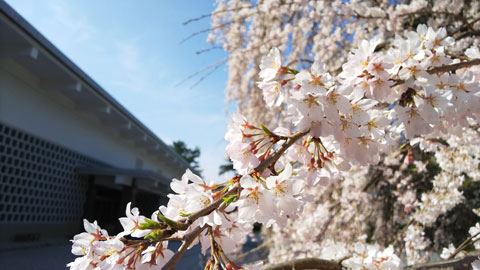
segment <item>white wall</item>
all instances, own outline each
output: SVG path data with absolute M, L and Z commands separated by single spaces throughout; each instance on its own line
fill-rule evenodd
M 169 178 L 178 177 L 178 171 L 161 163 L 159 159 L 139 148 L 135 147 L 135 143 L 120 136 L 114 131 L 105 127 L 102 122 L 86 111 L 76 110 L 73 102 L 57 92 L 60 90 L 45 90 L 38 87 L 37 78 L 21 66 L 4 59 L 0 64 L 0 121 L 37 136 L 114 166 L 122 168 L 135 168 L 137 157 L 143 161 L 143 169 L 160 171 Z

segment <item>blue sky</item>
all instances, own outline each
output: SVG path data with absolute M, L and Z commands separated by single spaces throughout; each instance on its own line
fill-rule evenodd
M 207 178 L 221 180 L 217 174 L 219 165 L 223 163 L 225 143 L 223 137 L 227 124 L 227 119 L 225 115 L 224 90 L 227 78 L 226 66 L 219 69 L 194 88 L 189 87 L 197 80 L 191 80 L 177 86 L 177 84 L 196 71 L 227 56 L 222 50 L 215 50 L 198 55 L 194 52 L 210 46 L 205 40 L 208 34 L 201 34 L 181 44 L 181 40 L 193 33 L 210 27 L 208 18 L 183 26 L 184 21 L 209 13 L 214 9 L 213 1 L 166 1 L 144 0 L 140 1 L 84 0 L 80 1 L 66 0 L 7 0 L 8 3 L 66 55 L 163 140 L 169 144 L 175 140 L 182 140 L 190 147 L 199 146 L 201 150 L 200 164 Z

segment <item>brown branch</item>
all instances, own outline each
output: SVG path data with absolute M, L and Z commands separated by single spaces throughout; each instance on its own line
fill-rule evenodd
M 191 244 L 195 238 L 199 236 L 202 231 L 206 228 L 206 226 L 200 227 L 202 226 L 199 226 L 195 228 L 195 229 L 188 233 L 184 236 L 184 240 L 182 244 L 177 251 L 164 266 L 161 270 L 172 270 L 187 249 Z
M 429 70 L 427 70 L 427 73 L 432 74 L 445 72 L 454 71 L 459 69 L 466 68 L 477 65 L 480 65 L 480 59 L 473 59 L 473 60 L 461 62 L 459 63 L 447 65 L 442 66 L 433 68 Z M 402 84 L 406 82 L 405 81 L 400 79 L 392 81 L 396 82 L 390 87 L 394 87 Z
M 480 35 L 480 30 L 475 30 L 477 31 L 471 31 L 463 33 L 456 38 L 456 40 L 458 40 L 469 37 L 476 36 Z
M 267 246 L 271 243 L 271 240 L 267 240 L 269 241 L 266 241 L 256 247 L 249 250 L 241 254 L 237 257 L 234 259 L 237 261 L 239 261 L 248 255 L 257 251 L 258 251 Z
M 415 265 L 408 267 L 405 269 L 412 270 L 471 270 L 472 268 L 471 263 L 477 259 L 480 254 L 478 253 L 472 253 L 463 258 L 430 263 Z
M 359 19 L 388 19 L 388 16 L 365 16 L 360 14 L 356 12 L 355 11 L 354 17 L 358 18 Z
M 403 13 L 398 15 L 400 17 L 408 16 L 413 15 L 426 15 L 424 14 L 433 15 L 446 15 L 454 17 L 456 20 L 461 21 L 465 24 L 463 26 L 469 27 L 468 26 L 474 23 L 468 23 L 468 21 L 460 14 L 453 13 L 448 11 L 434 11 L 430 9 L 421 9 L 415 11 Z M 366 16 L 359 14 L 355 11 L 354 17 L 361 19 L 389 19 L 389 15 L 383 16 Z
M 292 260 L 287 262 L 268 266 L 262 269 L 266 270 L 293 270 L 291 269 L 300 270 L 312 269 L 323 270 L 341 270 L 342 266 L 341 264 L 343 260 L 337 261 L 324 260 L 316 258 L 305 258 L 303 259 L 298 259 Z M 424 264 L 420 264 L 406 267 L 405 269 L 412 270 L 471 270 L 472 268 L 471 263 L 477 259 L 480 253 L 476 252 L 477 253 L 472 253 L 463 258 Z
M 236 183 L 233 187 L 232 189 L 231 189 L 220 198 L 214 202 L 210 204 L 204 208 L 186 218 L 185 223 L 187 227 L 200 217 L 208 215 L 216 209 L 220 207 L 220 205 L 224 202 L 222 198 L 230 196 L 236 194 L 238 190 L 240 187 L 239 183 Z
M 257 166 L 254 170 L 256 172 L 261 173 L 272 164 L 274 164 L 287 149 L 300 138 L 308 134 L 309 130 L 308 130 L 304 132 L 299 132 L 290 137 L 291 138 L 279 148 L 274 154 L 270 156 Z
M 445 51 L 445 54 L 451 57 L 460 59 L 461 60 L 466 61 L 470 61 L 471 59 L 471 58 L 464 56 L 453 53 L 449 51 Z
M 291 269 L 299 270 L 307 269 L 330 270 L 342 270 L 342 265 L 338 262 L 332 261 L 315 258 L 306 258 L 302 259 L 297 259 L 282 263 L 268 266 L 262 269 L 265 270 L 293 270 Z
M 446 65 L 438 67 L 433 68 L 427 71 L 430 74 L 445 72 L 453 71 L 464 68 L 470 67 L 476 65 L 480 65 L 480 59 L 473 59 L 473 60 L 462 62 L 454 64 Z
M 332 222 L 335 216 L 340 212 L 341 208 L 339 203 L 336 203 L 334 206 L 329 209 L 330 211 L 328 212 L 333 212 L 331 211 L 335 210 L 335 213 L 331 214 L 327 221 L 324 225 L 321 231 L 316 237 L 316 242 L 321 243 L 323 240 L 325 234 Z
M 468 25 L 468 22 L 465 17 L 460 14 L 462 13 L 457 14 L 449 11 L 434 11 L 430 9 L 421 9 L 416 11 L 399 14 L 399 16 L 419 15 L 446 15 L 454 17 L 457 21 L 461 21 L 465 24 L 463 25 Z
M 480 235 L 480 232 L 473 235 L 468 238 L 458 246 L 454 252 L 450 255 L 448 259 L 452 259 L 453 258 L 466 247 L 471 244 L 477 241 L 480 240 L 480 238 L 475 240 L 475 241 L 473 239 L 478 236 Z
M 460 32 L 465 29 L 469 28 L 471 29 L 473 25 L 474 24 L 479 21 L 480 21 L 480 17 L 477 18 L 466 24 L 464 24 L 450 34 L 452 36 Z
M 393 243 L 390 244 L 393 246 L 395 246 L 401 238 L 400 238 L 403 234 L 408 228 L 411 224 L 412 225 L 415 220 L 413 218 L 411 219 L 410 219 L 408 223 L 395 235 L 395 239 L 394 239 Z

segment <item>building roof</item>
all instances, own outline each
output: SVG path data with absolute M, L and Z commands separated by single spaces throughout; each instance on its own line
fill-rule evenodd
M 43 78 L 42 82 L 48 89 L 64 89 L 63 94 L 82 110 L 87 111 L 107 123 L 113 129 L 135 141 L 138 146 L 155 155 L 166 163 L 184 170 L 189 167 L 188 163 L 169 146 L 165 143 L 123 106 L 109 94 L 96 82 L 75 64 L 4 1 L 0 0 L 0 53 L 14 53 L 15 60 L 25 64 L 36 74 Z

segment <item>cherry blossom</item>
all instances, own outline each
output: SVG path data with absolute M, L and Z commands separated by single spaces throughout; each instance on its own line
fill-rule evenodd
M 214 30 L 214 36 L 226 30 L 225 48 L 242 43 L 240 51 L 231 51 L 230 63 L 239 63 L 242 68 L 230 66 L 230 76 L 242 96 L 245 90 L 241 82 L 261 91 L 263 98 L 252 94 L 246 117 L 239 113 L 233 114 L 225 136 L 227 143 L 226 151 L 238 174 L 223 183 L 206 181 L 188 169 L 181 178 L 172 180 L 167 204 L 161 206 L 147 218 L 129 202 L 126 207 L 126 217 L 118 218 L 124 231 L 112 237 L 95 222 L 84 221 L 85 231 L 73 237 L 72 253 L 81 257 L 67 265 L 72 269 L 172 269 L 185 250 L 200 242 L 204 254 L 211 252 L 204 269 L 212 270 L 221 267 L 237 269 L 261 269 L 263 262 L 247 266 L 236 266 L 229 254 L 240 249 L 255 222 L 262 223 L 271 237 L 270 262 L 280 262 L 300 256 L 309 256 L 342 259 L 342 267 L 349 269 L 400 269 L 405 265 L 423 262 L 433 253 L 446 258 L 457 252 L 453 245 L 443 250 L 434 250 L 433 239 L 427 232 L 444 216 L 466 200 L 462 187 L 480 180 L 480 144 L 478 123 L 480 103 L 478 48 L 470 45 L 464 56 L 451 53 L 460 43 L 448 35 L 449 31 L 429 21 L 429 25 L 419 24 L 412 30 L 397 33 L 393 36 L 389 31 L 407 22 L 401 17 L 408 13 L 423 10 L 428 4 L 415 1 L 409 4 L 386 3 L 381 7 L 370 8 L 363 2 L 325 4 L 324 2 L 268 1 L 256 3 L 256 10 L 266 17 L 257 17 L 249 12 L 250 8 L 219 1 L 218 6 L 224 15 L 212 14 L 214 24 L 235 14 L 227 11 L 233 8 L 253 16 L 249 28 L 253 29 L 264 19 L 269 22 L 282 19 L 292 9 L 300 15 L 291 17 L 301 27 L 295 27 L 289 22 L 275 26 L 269 25 L 269 36 L 280 45 L 257 43 L 264 31 L 243 33 L 239 28 Z M 326 19 L 321 16 L 346 22 L 331 29 L 317 29 L 316 23 Z M 469 229 L 475 248 L 479 248 L 479 222 Z M 176 253 L 168 249 L 168 241 L 181 241 L 182 245 Z M 302 36 L 315 32 L 309 54 L 297 49 L 305 49 L 310 41 Z M 390 20 L 380 27 L 368 23 L 363 16 L 373 20 Z M 310 67 L 302 69 L 303 57 L 314 57 Z M 336 41 L 334 48 L 321 43 L 327 35 L 329 42 Z M 356 30 L 357 20 L 364 22 L 367 29 Z M 344 54 L 331 53 L 343 46 L 349 50 Z M 296 46 L 289 49 L 283 45 L 293 41 Z M 304 16 L 308 12 L 308 16 L 319 20 L 314 23 Z M 241 55 L 248 50 L 255 51 L 250 55 Z M 256 109 L 255 102 L 265 102 Z M 289 51 L 288 56 L 282 57 L 282 52 Z M 242 57 L 249 59 L 246 67 Z

